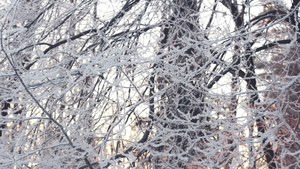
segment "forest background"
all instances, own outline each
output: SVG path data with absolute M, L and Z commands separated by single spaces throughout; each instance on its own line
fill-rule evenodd
M 0 168 L 143 168 L 184 168 L 188 169 L 205 168 L 270 168 L 300 168 L 300 58 L 300 47 L 299 0 L 126 0 L 1 0 L 0 8 Z

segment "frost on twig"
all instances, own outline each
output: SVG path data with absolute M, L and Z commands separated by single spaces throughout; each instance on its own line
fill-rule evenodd
M 299 1 L 259 0 L 250 1 L 206 0 L 165 0 L 161 1 L 139 0 L 111 1 L 107 0 L 87 1 L 80 0 L 44 1 L 31 0 L 23 1 L 5 1 L 0 1 L 0 163 L 0 168 L 185 168 L 300 168 L 300 132 L 299 97 L 300 93 L 299 56 Z

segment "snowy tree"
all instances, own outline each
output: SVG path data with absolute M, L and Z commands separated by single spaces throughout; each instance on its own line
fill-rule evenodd
M 0 103 L 0 168 L 179 168 L 300 168 L 300 96 L 299 38 L 300 28 L 298 9 L 300 5 L 299 0 L 284 1 L 280 0 L 124 0 L 47 0 L 43 1 L 31 0 L 2 0 L 0 4 L 0 65 Z

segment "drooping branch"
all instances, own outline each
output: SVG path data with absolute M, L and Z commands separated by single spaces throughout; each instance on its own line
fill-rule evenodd
M 250 23 L 252 23 L 252 25 L 256 25 L 259 22 L 263 20 L 268 18 L 272 19 L 274 18 L 279 19 L 283 17 L 287 14 L 286 12 L 279 9 L 275 9 L 277 10 L 271 10 L 261 15 L 257 16 L 250 20 Z M 246 27 L 247 25 L 249 26 L 247 22 Z

